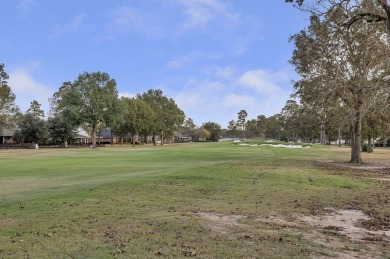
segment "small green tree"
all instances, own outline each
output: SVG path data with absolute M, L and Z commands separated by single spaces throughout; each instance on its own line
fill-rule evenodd
M 7 127 L 11 127 L 15 125 L 15 118 L 19 116 L 20 114 L 19 108 L 15 104 L 15 99 L 16 97 L 9 86 L 7 81 L 9 78 L 8 74 L 5 72 L 3 63 L 0 63 L 0 128 Z
M 257 117 L 256 124 L 257 126 L 262 139 L 264 140 L 266 135 L 267 129 L 267 117 L 264 115 L 260 115 Z
M 260 135 L 259 127 L 257 125 L 257 121 L 256 119 L 252 119 L 247 121 L 245 126 L 246 130 L 246 137 L 248 138 L 252 138 L 256 137 Z
M 237 134 L 237 122 L 233 120 L 231 120 L 230 122 L 229 120 L 227 134 L 231 135 L 232 136 L 236 136 Z
M 20 137 L 24 143 L 34 143 L 41 144 L 47 139 L 48 135 L 47 126 L 46 128 L 46 123 L 43 119 L 34 117 L 32 114 L 27 113 L 23 116 L 22 117 L 19 124 L 19 128 L 16 132 L 15 135 Z
M 138 94 L 137 98 L 142 100 L 149 104 L 155 113 L 155 117 L 153 125 L 153 135 L 154 145 L 156 145 L 156 140 L 155 136 L 160 133 L 161 145 L 163 145 L 165 136 L 172 133 L 177 127 L 183 124 L 185 116 L 183 111 L 177 106 L 175 102 L 172 98 L 168 98 L 164 96 L 162 90 L 159 89 L 155 90 L 151 89 L 146 92 L 142 94 Z
M 218 142 L 219 138 L 220 139 L 222 131 L 221 127 L 218 123 L 212 122 L 207 122 L 203 124 L 203 128 L 204 128 L 210 132 L 211 134 L 209 140 L 211 141 Z
M 76 129 L 71 124 L 67 123 L 62 114 L 57 114 L 56 116 L 48 118 L 47 125 L 49 136 L 51 141 L 57 143 L 62 143 L 69 142 L 74 139 Z
M 243 136 L 244 140 L 245 138 L 245 130 L 246 118 L 248 114 L 247 113 L 245 110 L 241 110 L 238 114 L 238 118 L 237 123 L 238 127 L 241 129 Z
M 39 102 L 35 100 L 31 102 L 30 103 L 30 107 L 27 111 L 27 113 L 32 114 L 33 117 L 36 118 L 42 118 L 46 115 L 44 115 L 44 111 L 41 108 L 41 104 L 37 103 Z
M 204 128 L 205 127 L 200 127 L 202 128 L 199 128 L 198 132 L 198 136 L 201 138 L 206 139 L 210 139 L 211 137 L 211 132 Z
M 154 111 L 152 109 L 149 104 L 139 99 L 131 98 L 124 98 L 125 102 L 127 106 L 127 111 L 126 111 L 124 120 L 125 122 L 125 126 L 128 130 L 129 133 L 131 133 L 133 141 L 133 146 L 135 145 L 136 137 L 142 132 L 147 132 L 152 128 L 155 117 Z

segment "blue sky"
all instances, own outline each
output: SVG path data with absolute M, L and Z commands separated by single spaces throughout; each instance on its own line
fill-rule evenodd
M 280 111 L 292 92 L 291 80 L 297 77 L 293 69 L 288 63 L 294 47 L 288 40 L 290 36 L 307 26 L 308 14 L 299 11 L 283 0 L 119 0 L 112 1 L 102 0 L 65 1 L 55 0 L 2 0 L 0 22 L 3 26 L 0 36 L 0 62 L 5 64 L 5 68 L 10 77 L 9 84 L 16 95 L 16 102 L 24 113 L 33 99 L 39 101 L 45 110 L 49 110 L 48 98 L 66 81 L 74 81 L 80 73 L 100 71 L 106 72 L 116 80 L 119 93 L 123 96 L 133 96 L 151 89 L 162 89 L 165 95 L 175 100 L 178 105 L 199 126 L 206 121 L 214 121 L 226 127 L 229 121 L 237 118 L 237 114 L 242 108 L 248 112 L 248 119 L 256 118 L 260 114 L 270 116 Z

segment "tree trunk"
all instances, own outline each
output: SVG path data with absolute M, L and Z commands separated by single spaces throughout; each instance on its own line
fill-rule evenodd
M 96 146 L 96 125 L 92 125 L 91 135 L 92 147 L 93 148 L 97 147 Z
M 326 144 L 325 141 L 325 126 L 322 124 L 321 123 L 320 130 L 320 143 L 321 145 L 325 145 Z
M 132 140 L 132 146 L 135 147 L 135 144 L 136 140 L 134 139 L 136 139 L 135 136 L 136 135 L 133 135 Z
M 110 130 L 111 136 L 111 145 L 114 145 L 114 134 L 112 130 Z
M 353 124 L 351 127 L 353 130 L 353 132 L 351 132 L 351 141 L 353 141 L 353 143 L 351 143 L 351 163 L 361 164 L 363 163 L 361 157 L 361 140 L 362 142 L 361 135 L 361 110 L 363 102 L 361 93 L 357 93 L 357 98 L 355 104 L 355 116 Z
M 368 153 L 372 153 L 373 152 L 372 143 L 372 136 L 370 135 L 368 135 L 368 142 L 367 151 Z
M 160 134 L 161 134 L 160 137 L 161 135 L 160 142 L 161 140 L 160 145 L 162 145 L 164 144 L 164 133 L 162 130 Z
M 156 137 L 155 133 L 153 133 L 152 142 L 153 140 L 153 145 L 156 146 Z
M 338 147 L 341 147 L 341 140 L 342 138 L 341 133 L 341 129 L 339 126 L 338 131 Z

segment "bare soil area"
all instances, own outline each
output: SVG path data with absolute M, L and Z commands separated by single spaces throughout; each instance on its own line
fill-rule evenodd
M 381 246 L 390 248 L 390 231 L 375 231 L 365 229 L 361 223 L 372 219 L 360 210 L 340 210 L 332 208 L 326 208 L 324 215 L 307 215 L 297 214 L 291 215 L 287 218 L 279 215 L 255 219 L 255 225 L 244 223 L 248 216 L 238 215 L 222 215 L 209 212 L 200 212 L 195 215 L 200 218 L 203 227 L 219 234 L 226 235 L 230 238 L 236 239 L 253 236 L 252 229 L 259 229 L 258 225 L 263 225 L 277 229 L 281 228 L 289 233 L 290 238 L 295 236 L 296 240 L 290 241 L 298 243 L 302 242 L 311 243 L 320 248 L 315 252 L 311 252 L 309 256 L 313 258 L 352 258 L 383 258 L 383 254 L 380 253 L 376 247 Z M 256 240 L 254 237 L 250 239 Z

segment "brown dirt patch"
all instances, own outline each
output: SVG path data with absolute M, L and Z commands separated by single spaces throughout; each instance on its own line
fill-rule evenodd
M 258 219 L 260 222 L 270 224 L 295 227 L 301 229 L 303 238 L 320 246 L 334 258 L 382 258 L 382 254 L 378 252 L 377 246 L 390 246 L 390 231 L 372 231 L 361 227 L 361 223 L 372 219 L 360 210 L 338 210 L 330 208 L 325 208 L 326 213 L 323 215 L 307 216 L 309 215 L 293 215 L 293 221 L 289 221 L 281 217 L 271 217 Z M 327 256 L 324 257 L 319 254 L 313 254 L 313 258 L 330 258 Z
M 331 232 L 336 232 L 341 235 L 347 236 L 350 240 L 363 240 L 367 237 L 372 236 L 380 236 L 390 241 L 390 231 L 375 231 L 367 230 L 360 226 L 360 222 L 366 221 L 372 219 L 360 210 L 337 210 L 329 208 L 328 207 L 326 215 L 314 216 L 309 216 L 303 215 L 299 217 L 299 221 L 304 224 L 308 224 L 313 227 L 317 229 L 327 230 Z
M 311 253 L 312 258 L 330 258 L 327 256 L 323 256 L 324 253 L 329 255 L 333 258 L 382 258 L 383 254 L 379 253 L 378 246 L 390 247 L 390 231 L 374 231 L 363 228 L 361 223 L 372 219 L 360 210 L 338 210 L 331 208 L 325 208 L 325 215 L 318 215 L 312 216 L 297 214 L 292 215 L 288 218 L 276 215 L 255 219 L 256 222 L 270 226 L 274 225 L 276 231 L 282 227 L 283 231 L 292 233 L 290 235 L 298 235 L 307 242 L 315 244 L 320 247 L 320 251 Z M 219 234 L 228 235 L 229 238 L 237 238 L 237 232 L 244 233 L 249 228 L 253 227 L 238 220 L 248 219 L 248 217 L 241 215 L 225 215 L 208 212 L 199 212 L 195 215 L 201 220 L 201 224 L 206 228 Z
M 202 219 L 204 219 L 203 226 L 206 228 L 221 234 L 227 234 L 231 233 L 231 227 L 243 225 L 237 222 L 237 220 L 241 219 L 246 218 L 245 216 L 237 215 L 223 215 L 210 212 L 199 212 L 195 214 Z

